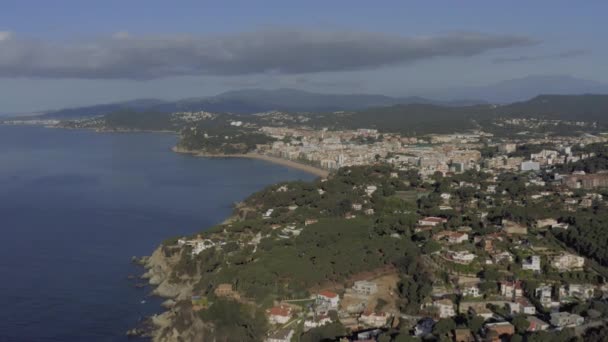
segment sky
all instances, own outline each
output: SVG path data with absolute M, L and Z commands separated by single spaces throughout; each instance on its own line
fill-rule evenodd
M 466 86 L 477 86 L 533 75 L 566 75 L 608 83 L 608 46 L 605 42 L 608 26 L 605 22 L 608 2 L 590 0 L 577 2 L 554 0 L 520 1 L 358 1 L 301 1 L 267 0 L 262 1 L 124 0 L 85 1 L 77 0 L 3 0 L 0 6 L 0 113 L 29 112 L 142 98 L 176 99 L 214 95 L 229 90 L 245 88 L 294 88 L 325 93 L 371 93 L 398 96 L 421 95 L 437 89 Z

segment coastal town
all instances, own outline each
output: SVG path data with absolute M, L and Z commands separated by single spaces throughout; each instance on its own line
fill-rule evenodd
M 309 184 L 282 184 L 270 187 L 238 204 L 234 216 L 224 223 L 194 236 L 168 241 L 149 258 L 143 260 L 156 293 L 169 298 L 167 312 L 153 319 L 159 327 L 156 339 L 193 334 L 194 321 L 212 322 L 216 327 L 208 336 L 221 336 L 218 326 L 233 324 L 217 319 L 218 311 L 231 306 L 254 311 L 256 329 L 243 322 L 239 323 L 260 334 L 246 337 L 271 342 L 308 341 L 517 341 L 524 337 L 531 341 L 567 341 L 608 323 L 608 265 L 605 252 L 598 253 L 591 236 L 584 232 L 588 219 L 603 224 L 608 173 L 602 166 L 607 157 L 607 135 L 586 133 L 561 136 L 519 135 L 501 138 L 483 131 L 409 137 L 369 128 L 338 130 L 253 125 L 243 121 L 229 121 L 230 127 L 245 127 L 272 139 L 270 143 L 258 144 L 249 152 L 327 170 L 329 175 Z M 538 120 L 501 121 L 524 130 L 555 123 Z M 187 329 L 171 330 L 181 319 L 191 323 Z M 565 122 L 583 128 L 587 123 Z M 351 259 L 349 252 L 362 255 Z
M 142 278 L 153 287 L 152 294 L 164 297 L 164 313 L 150 317 L 148 329 L 132 329 L 128 335 L 148 335 L 156 341 L 208 340 L 287 342 L 306 341 L 367 341 L 390 342 L 417 341 L 582 341 L 599 334 L 608 323 L 608 236 L 604 229 L 608 222 L 608 136 L 596 122 L 530 118 L 493 117 L 471 130 L 414 134 L 374 127 L 349 127 L 348 113 L 331 113 L 337 117 L 348 117 L 339 125 L 323 126 L 318 114 L 271 112 L 248 115 L 185 111 L 148 117 L 130 112 L 71 120 L 4 121 L 8 125 L 33 124 L 66 129 L 90 129 L 101 132 L 161 131 L 179 133 L 174 152 L 205 158 L 255 158 L 304 170 L 319 177 L 312 182 L 289 182 L 272 185 L 235 204 L 234 213 L 222 223 L 193 235 L 167 239 L 151 256 L 135 259 L 147 269 Z

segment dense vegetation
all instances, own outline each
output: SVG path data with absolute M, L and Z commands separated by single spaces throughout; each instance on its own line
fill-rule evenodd
M 170 113 L 127 110 L 123 110 L 110 113 L 104 116 L 105 124 L 107 128 L 122 130 L 132 130 L 171 131 L 175 131 L 179 128 L 171 121 L 171 117 Z

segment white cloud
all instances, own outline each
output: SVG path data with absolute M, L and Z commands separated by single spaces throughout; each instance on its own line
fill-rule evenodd
M 11 31 L 0 31 L 0 42 L 3 41 L 9 40 L 13 36 Z

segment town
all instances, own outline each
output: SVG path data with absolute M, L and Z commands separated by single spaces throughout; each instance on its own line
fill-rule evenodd
M 590 134 L 544 137 L 496 137 L 483 131 L 412 137 L 370 129 L 336 130 L 295 127 L 260 126 L 240 121 L 229 121 L 231 127 L 245 127 L 273 139 L 270 143 L 256 144 L 253 152 L 296 161 L 333 171 L 330 176 L 309 184 L 282 184 L 270 187 L 237 205 L 233 219 L 193 237 L 167 241 L 158 252 L 175 265 L 163 273 L 155 263 L 148 263 L 148 277 L 156 276 L 155 284 L 188 283 L 187 291 L 175 293 L 167 315 L 175 322 L 192 316 L 223 326 L 217 311 L 230 306 L 257 308 L 264 318 L 256 337 L 269 342 L 337 340 L 344 341 L 415 341 L 419 340 L 482 341 L 550 341 L 566 341 L 608 323 L 608 267 L 608 255 L 603 251 L 606 235 L 599 232 L 605 220 L 608 172 L 601 168 L 607 157 L 607 136 Z M 543 122 L 519 120 L 499 124 L 544 126 Z M 591 220 L 597 221 L 593 232 L 584 232 Z M 587 124 L 573 123 L 578 128 Z

